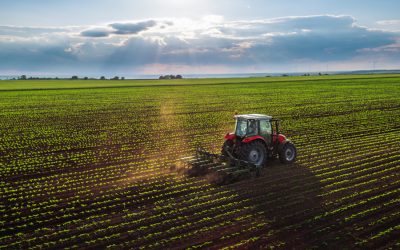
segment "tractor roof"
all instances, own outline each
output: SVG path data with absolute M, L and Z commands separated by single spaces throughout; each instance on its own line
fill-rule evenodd
M 245 114 L 241 115 L 235 115 L 235 118 L 238 119 L 252 119 L 261 120 L 259 119 L 265 120 L 263 119 L 267 120 L 271 120 L 272 118 L 271 116 L 259 114 Z

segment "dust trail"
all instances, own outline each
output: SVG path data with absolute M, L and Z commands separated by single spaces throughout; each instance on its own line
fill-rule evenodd
M 130 186 L 135 183 L 148 181 L 173 174 L 184 168 L 178 164 L 178 159 L 182 157 L 182 152 L 187 151 L 188 147 L 187 141 L 184 135 L 183 125 L 181 120 L 176 115 L 176 104 L 175 100 L 180 100 L 174 95 L 165 95 L 161 100 L 159 108 L 159 117 L 148 126 L 153 131 L 144 139 L 148 142 L 142 146 L 139 151 L 131 153 L 145 156 L 128 165 L 122 177 L 114 183 L 118 186 Z M 183 178 L 183 175 L 177 175 L 173 177 L 178 179 Z M 182 135 L 177 137 L 176 133 Z
M 160 112 L 160 120 L 163 128 L 165 128 L 164 134 L 169 134 L 169 131 L 173 131 L 177 132 L 180 136 L 178 138 L 174 137 L 176 142 L 172 144 L 168 143 L 171 146 L 164 147 L 161 154 L 165 157 L 171 162 L 169 168 L 178 172 L 184 171 L 184 166 L 177 160 L 188 155 L 183 155 L 191 148 L 189 144 L 189 139 L 185 132 L 185 128 L 183 122 L 183 120 L 178 118 L 176 110 L 177 109 L 175 99 L 181 99 L 174 96 L 167 96 L 161 103 Z

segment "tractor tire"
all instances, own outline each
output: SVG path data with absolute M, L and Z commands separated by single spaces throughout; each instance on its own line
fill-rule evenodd
M 265 145 L 262 142 L 258 141 L 253 141 L 249 143 L 242 146 L 240 154 L 240 158 L 243 160 L 248 161 L 260 166 L 264 166 L 266 162 L 267 158 L 267 153 Z
M 290 164 L 294 162 L 296 160 L 297 152 L 297 151 L 293 143 L 291 142 L 286 142 L 281 148 L 278 153 L 279 153 L 279 158 L 281 162 L 282 163 L 286 164 Z

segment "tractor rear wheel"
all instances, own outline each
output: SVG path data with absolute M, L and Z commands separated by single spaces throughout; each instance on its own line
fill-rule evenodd
M 262 142 L 258 141 L 254 141 L 249 143 L 242 146 L 241 153 L 241 159 L 247 161 L 252 162 L 252 163 L 260 166 L 264 166 L 266 162 L 267 156 L 266 148 L 264 144 Z
M 297 155 L 297 151 L 293 143 L 291 142 L 286 142 L 282 147 L 279 152 L 279 158 L 282 163 L 287 164 L 293 163 L 295 160 Z

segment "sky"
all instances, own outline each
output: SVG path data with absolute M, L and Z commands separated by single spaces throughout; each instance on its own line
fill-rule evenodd
M 288 0 L 284 1 L 270 0 L 149 0 L 145 1 L 119 0 L 0 0 L 0 75 L 103 75 L 178 74 L 216 74 L 294 72 L 319 72 L 349 70 L 400 69 L 400 0 Z

